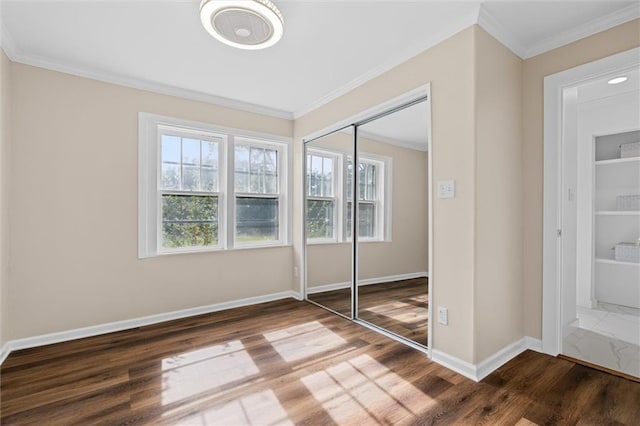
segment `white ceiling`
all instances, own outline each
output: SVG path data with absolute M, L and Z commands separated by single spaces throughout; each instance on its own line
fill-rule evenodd
M 285 35 L 277 45 L 261 51 L 244 51 L 225 46 L 208 35 L 198 21 L 199 0 L 105 0 L 63 1 L 0 0 L 1 45 L 11 60 L 121 84 L 283 117 L 297 117 L 359 85 L 474 23 L 478 23 L 521 57 L 528 57 L 640 16 L 640 3 L 636 1 L 529 1 L 473 2 L 453 1 L 275 0 L 285 19 Z

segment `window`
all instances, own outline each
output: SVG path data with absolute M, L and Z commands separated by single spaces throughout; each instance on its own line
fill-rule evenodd
M 308 238 L 319 240 L 331 240 L 335 239 L 337 234 L 336 223 L 336 217 L 337 213 L 336 208 L 337 203 L 336 196 L 336 173 L 338 165 L 338 159 L 336 155 L 320 152 L 316 152 L 307 156 L 307 214 Z
M 223 137 L 213 136 L 206 137 L 187 133 L 160 125 L 160 181 L 158 187 L 161 210 L 160 216 L 161 224 L 159 239 L 160 250 L 194 247 L 215 247 L 219 245 L 218 225 L 219 195 L 218 191 L 219 173 L 218 159 L 224 141 Z
M 353 160 L 344 154 L 316 149 L 307 149 L 306 168 L 307 172 L 307 238 L 312 242 L 343 242 L 351 239 L 352 212 Z M 361 153 L 358 168 L 359 239 L 366 241 L 378 241 L 387 239 L 389 214 L 385 211 L 385 193 L 389 177 L 386 172 L 389 168 L 390 159 Z
M 281 160 L 284 156 L 281 146 L 240 138 L 236 138 L 235 147 L 235 167 L 234 171 L 235 187 L 235 240 L 238 244 L 279 241 L 280 237 L 280 207 L 283 203 L 281 197 L 279 173 Z
M 359 231 L 358 238 L 362 240 L 380 240 L 384 239 L 384 228 L 381 226 L 384 224 L 383 211 L 383 201 L 384 197 L 383 188 L 384 162 L 367 158 L 361 155 L 360 161 L 358 165 L 358 204 L 359 208 L 358 215 L 358 221 Z M 348 173 L 347 198 L 347 215 L 346 219 L 347 237 L 351 237 L 352 208 L 351 181 L 353 173 L 352 168 L 352 162 L 349 158 L 347 167 Z
M 287 244 L 290 232 L 288 222 L 289 198 L 286 193 L 290 187 L 287 176 L 289 141 L 282 138 L 261 136 L 251 133 L 141 113 L 139 141 L 139 257 L 145 257 L 168 253 L 215 250 Z

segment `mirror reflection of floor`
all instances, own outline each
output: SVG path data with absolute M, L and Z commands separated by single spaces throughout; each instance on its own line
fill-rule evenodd
M 405 338 L 426 346 L 427 340 L 428 306 L 427 277 L 384 283 L 365 285 L 359 287 L 359 309 L 358 318 L 383 328 Z M 312 300 L 339 312 L 348 312 L 350 308 L 350 289 L 341 289 L 328 292 L 313 294 Z

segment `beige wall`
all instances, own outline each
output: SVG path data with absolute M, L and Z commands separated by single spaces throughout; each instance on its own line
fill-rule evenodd
M 9 176 L 11 136 L 10 128 L 11 120 L 10 112 L 11 106 L 11 97 L 10 62 L 2 50 L 0 48 L 0 349 L 7 339 L 8 333 L 8 286 L 9 232 L 8 209 L 9 189 Z
M 11 214 L 11 303 L 9 316 L 11 327 L 6 339 L 15 339 L 249 297 L 291 290 L 293 286 L 292 247 L 240 250 L 223 252 L 168 256 L 139 260 L 137 256 L 137 175 L 138 111 L 146 112 L 291 137 L 292 122 L 118 86 L 19 64 L 12 63 L 13 133 Z
M 476 30 L 476 176 L 475 212 L 476 216 L 475 261 L 475 363 L 479 363 L 502 348 L 523 337 L 522 294 L 522 241 L 523 236 L 522 199 L 522 171 L 521 167 L 522 149 L 521 81 L 522 71 L 522 60 L 478 26 Z
M 635 20 L 622 25 L 526 60 L 523 65 L 523 84 L 522 88 L 524 139 L 522 162 L 524 203 L 523 207 L 524 231 L 523 265 L 524 271 L 524 329 L 525 335 L 541 339 L 542 325 L 542 232 L 543 156 L 543 80 L 546 76 L 624 51 L 640 46 L 640 20 Z
M 434 263 L 432 274 L 435 306 L 449 307 L 449 326 L 434 325 L 434 348 L 470 362 L 473 358 L 473 276 L 474 176 L 474 28 L 469 28 L 320 108 L 296 120 L 294 126 L 296 176 L 294 190 L 296 195 L 294 208 L 299 212 L 302 206 L 302 171 L 301 167 L 302 149 L 301 139 L 307 135 L 431 81 L 432 103 L 433 169 L 434 182 L 440 179 L 456 179 L 456 199 L 434 200 Z M 297 263 L 301 263 L 302 229 L 301 217 L 297 216 L 294 226 L 296 231 L 295 246 Z

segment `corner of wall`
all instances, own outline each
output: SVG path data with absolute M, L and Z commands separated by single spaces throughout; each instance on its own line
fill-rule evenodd
M 7 340 L 9 328 L 8 324 L 9 292 L 8 270 L 9 254 L 9 193 L 10 189 L 9 182 L 9 177 L 11 137 L 11 61 L 0 47 L 0 361 L 4 353 L 4 346 Z

